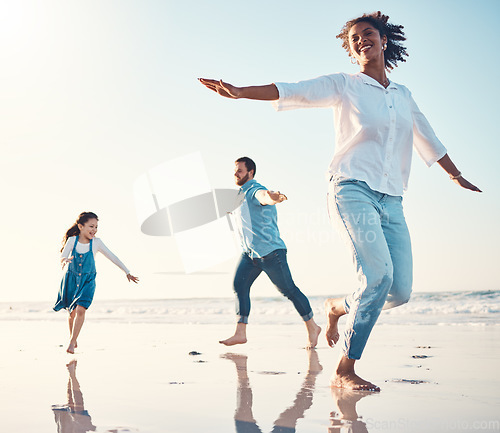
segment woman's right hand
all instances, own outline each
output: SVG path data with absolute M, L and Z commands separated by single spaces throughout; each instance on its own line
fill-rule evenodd
M 199 78 L 199 81 L 209 89 L 215 92 L 224 97 L 235 99 L 239 99 L 241 94 L 242 89 L 234 86 L 228 83 L 226 83 L 221 80 L 217 81 L 212 79 Z

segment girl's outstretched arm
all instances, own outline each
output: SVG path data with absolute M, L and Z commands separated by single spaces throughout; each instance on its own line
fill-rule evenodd
M 441 159 L 437 161 L 442 168 L 449 174 L 452 180 L 463 188 L 478 192 L 482 192 L 480 189 L 465 179 L 461 174 L 461 173 L 452 161 L 448 154 L 445 154 Z
M 127 280 L 135 283 L 139 283 L 139 278 L 132 275 L 123 263 L 119 260 L 117 256 L 112 253 L 100 239 L 96 239 L 96 248 L 98 248 L 98 251 L 102 252 L 105 257 L 106 257 L 126 273 Z
M 215 80 L 211 79 L 199 78 L 199 81 L 209 89 L 224 97 L 235 99 L 248 99 L 270 101 L 279 99 L 279 93 L 277 87 L 273 84 L 259 86 L 239 87 L 234 86 L 221 80 Z
M 100 238 L 95 238 L 95 242 L 94 243 L 96 250 L 96 252 L 100 252 L 113 263 L 118 267 L 124 271 L 126 275 L 129 275 L 130 273 L 129 269 L 124 265 L 118 257 L 109 250 Z

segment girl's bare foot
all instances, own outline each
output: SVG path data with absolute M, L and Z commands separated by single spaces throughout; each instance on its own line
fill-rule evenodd
M 231 353 L 228 353 L 220 355 L 220 358 L 225 359 L 231 360 L 232 361 L 236 364 L 237 368 L 241 368 L 245 367 L 246 369 L 246 363 L 248 358 L 246 355 L 242 354 Z
M 328 298 L 325 302 L 325 310 L 327 317 L 326 338 L 329 346 L 333 348 L 339 339 L 338 325 L 338 321 L 340 317 L 346 314 L 343 302 L 343 298 Z
M 71 343 L 68 346 L 67 350 L 66 351 L 67 353 L 74 354 L 75 344 Z

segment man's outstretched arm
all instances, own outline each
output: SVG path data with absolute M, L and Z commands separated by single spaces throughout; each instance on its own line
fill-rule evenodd
M 284 201 L 287 200 L 287 196 L 277 191 L 278 192 L 267 190 L 260 190 L 256 192 L 255 196 L 262 205 L 275 205 Z

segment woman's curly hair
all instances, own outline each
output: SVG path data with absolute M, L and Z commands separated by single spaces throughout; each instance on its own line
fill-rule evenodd
M 408 56 L 406 49 L 401 42 L 406 40 L 402 25 L 395 25 L 388 23 L 389 17 L 379 11 L 369 14 L 365 14 L 359 17 L 349 21 L 344 25 L 341 31 L 336 37 L 342 40 L 342 45 L 351 57 L 351 52 L 349 44 L 349 32 L 352 27 L 360 22 L 367 22 L 374 26 L 379 32 L 381 37 L 385 35 L 387 38 L 387 47 L 384 53 L 385 63 L 385 69 L 390 70 L 397 66 L 397 62 L 406 62 L 404 56 Z

